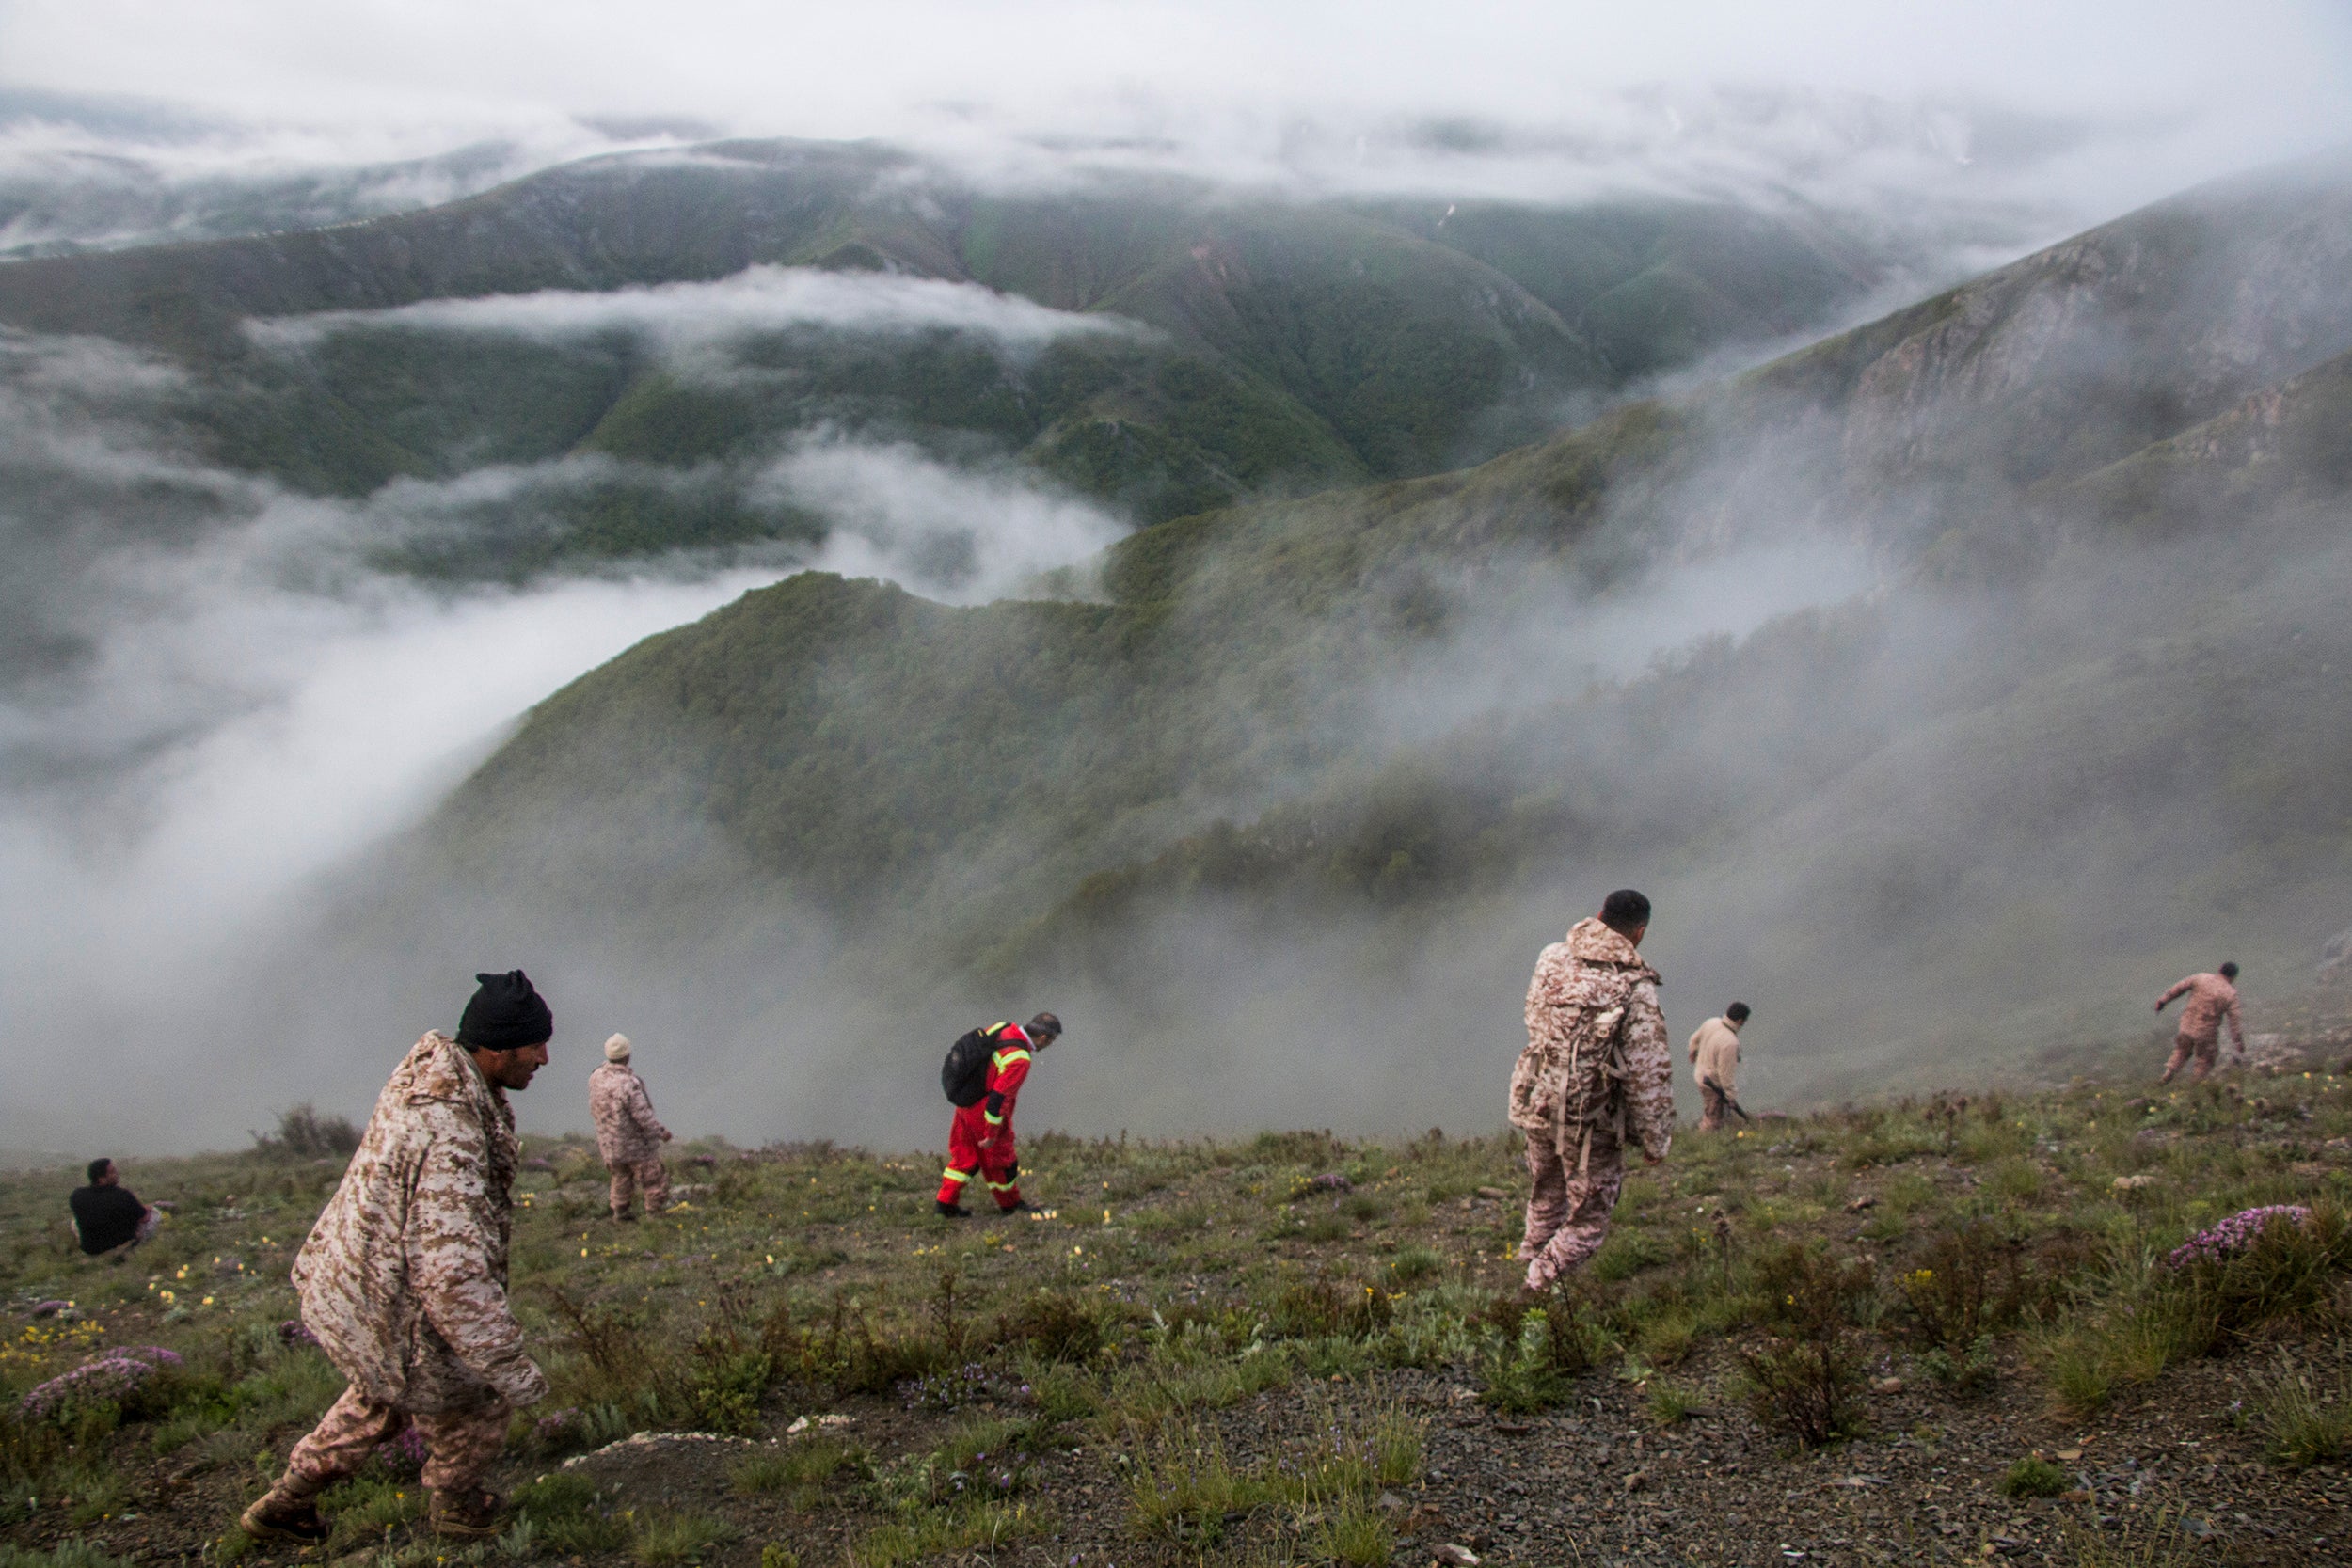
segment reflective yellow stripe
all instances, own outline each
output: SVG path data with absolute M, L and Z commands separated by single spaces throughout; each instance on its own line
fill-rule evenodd
M 961 1171 L 949 1167 L 943 1172 L 944 1180 L 959 1183 L 968 1182 L 973 1173 Z
M 1017 1186 L 1017 1181 L 997 1182 L 991 1180 L 987 1184 L 991 1190 L 999 1192 L 1011 1190 Z
M 1003 1117 L 984 1112 L 984 1119 L 987 1124 L 993 1126 L 1002 1124 Z
M 995 1053 L 993 1059 L 996 1069 L 1001 1072 L 1006 1067 L 1016 1061 L 1026 1062 L 1032 1059 L 1030 1053 L 1025 1050 L 1016 1049 L 1009 1051 L 1002 1051 Z

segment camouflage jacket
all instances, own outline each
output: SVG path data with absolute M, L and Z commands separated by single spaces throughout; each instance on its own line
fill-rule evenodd
M 590 1104 L 600 1157 L 608 1164 L 640 1162 L 658 1156 L 660 1145 L 670 1134 L 655 1115 L 644 1083 L 627 1063 L 608 1062 L 593 1070 L 590 1081 Z
M 485 1081 L 466 1052 L 436 1031 L 420 1039 L 388 1082 L 340 1185 L 297 1256 L 293 1274 L 306 1323 L 334 1364 L 372 1401 L 424 1413 L 479 1410 L 501 1397 L 517 1406 L 533 1403 L 548 1391 L 544 1376 L 527 1354 L 506 1291 L 512 1225 L 510 1192 L 519 1158 L 514 1118 L 502 1091 Z
M 2198 1042 L 2217 1041 L 2225 1018 L 2233 1035 L 2235 1047 L 2242 1053 L 2245 1049 L 2245 1035 L 2238 993 L 2232 982 L 2216 973 L 2199 973 L 2177 982 L 2165 992 L 2156 1005 L 2159 1010 L 2185 993 L 2188 998 L 2178 1025 L 2178 1036 Z
M 1657 996 L 1659 977 L 1627 939 L 1594 917 L 1572 927 L 1565 941 L 1542 951 L 1524 1006 L 1529 1040 L 1513 1074 L 1509 1111 L 1511 1123 L 1533 1137 L 1549 1137 L 1563 1157 L 1579 1158 L 1590 1128 L 1609 1127 L 1621 1144 L 1638 1143 L 1647 1154 L 1662 1159 L 1670 1147 L 1673 1124 L 1670 1050 Z

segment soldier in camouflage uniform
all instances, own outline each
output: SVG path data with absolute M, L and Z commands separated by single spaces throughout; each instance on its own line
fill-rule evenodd
M 635 1221 L 634 1199 L 641 1187 L 647 1214 L 660 1213 L 667 1205 L 668 1179 L 660 1146 L 673 1136 L 655 1115 L 646 1086 L 631 1067 L 632 1044 L 626 1036 L 615 1033 L 604 1045 L 605 1062 L 591 1072 L 590 1105 L 600 1155 L 610 1173 L 609 1203 L 615 1221 Z
M 499 1453 L 512 1412 L 545 1396 L 546 1378 L 525 1352 L 506 1290 L 518 1142 L 505 1090 L 523 1088 L 547 1059 L 552 1015 L 521 972 L 483 975 L 454 1040 L 431 1031 L 413 1047 L 385 1087 L 342 1180 L 297 1257 L 293 1275 L 304 1322 L 351 1385 L 293 1452 L 278 1483 L 245 1513 L 240 1524 L 255 1538 L 312 1544 L 329 1533 L 313 1502 L 323 1489 L 356 1471 L 381 1443 L 415 1424 L 429 1449 L 421 1479 L 431 1493 L 430 1523 L 445 1535 L 485 1536 L 496 1533 L 499 1503 L 481 1480 Z
M 1508 1115 L 1527 1137 L 1526 1157 L 1532 1183 L 1519 1258 L 1528 1263 L 1526 1286 L 1539 1292 L 1600 1249 L 1622 1185 L 1628 1142 L 1638 1145 L 1646 1164 L 1659 1164 L 1668 1153 L 1673 1125 L 1670 1051 L 1657 997 L 1659 977 L 1638 954 L 1651 911 L 1647 898 L 1629 889 L 1611 894 L 1598 916 L 1581 921 L 1540 955 L 1524 1007 L 1530 1039 L 1514 1071 Z
M 2193 1061 L 2193 1081 L 2204 1080 L 2216 1066 L 2221 1031 L 2225 1020 L 2233 1035 L 2237 1064 L 2244 1064 L 2247 1047 L 2239 997 L 2233 982 L 2239 972 L 2235 962 L 2224 962 L 2217 973 L 2199 973 L 2176 982 L 2153 1005 L 2160 1015 L 2170 1002 L 2185 995 L 2188 998 L 2180 1020 L 2174 1047 L 2159 1079 L 2168 1084 L 2184 1066 Z

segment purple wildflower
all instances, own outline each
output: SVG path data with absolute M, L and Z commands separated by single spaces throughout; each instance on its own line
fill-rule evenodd
M 20 1410 L 29 1419 L 43 1419 L 74 1408 L 103 1403 L 124 1404 L 155 1372 L 183 1366 L 182 1357 L 165 1347 L 148 1346 L 119 1349 L 35 1387 L 23 1400 Z
M 2193 1236 L 2167 1257 L 2168 1266 L 2177 1271 L 2203 1262 L 2216 1262 L 2253 1245 L 2272 1221 L 2283 1219 L 2301 1227 L 2311 1224 L 2311 1210 L 2301 1205 L 2267 1205 L 2243 1211 Z
M 428 1456 L 429 1449 L 421 1431 L 411 1423 L 394 1436 L 376 1446 L 373 1457 L 383 1468 L 398 1477 L 412 1478 L 420 1472 Z
M 288 1349 L 302 1347 L 320 1349 L 320 1342 L 315 1335 L 299 1319 L 290 1318 L 279 1323 L 276 1330 L 281 1341 Z

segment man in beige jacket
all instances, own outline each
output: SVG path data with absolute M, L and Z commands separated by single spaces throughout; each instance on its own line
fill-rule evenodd
M 421 1479 L 431 1494 L 429 1522 L 442 1534 L 483 1538 L 498 1533 L 499 1500 L 481 1482 L 500 1452 L 513 1410 L 544 1398 L 548 1382 L 528 1354 L 507 1295 L 513 1183 L 520 1149 L 505 1091 L 523 1089 L 547 1060 L 552 1015 L 522 972 L 483 975 L 453 1039 L 433 1030 L 410 1050 L 384 1089 L 339 1186 L 302 1248 L 293 1271 L 304 1323 L 350 1386 L 292 1452 L 279 1481 L 244 1513 L 240 1526 L 257 1540 L 317 1545 L 330 1533 L 314 1506 L 319 1492 L 356 1472 L 382 1444 L 414 1424 L 429 1449 Z
M 1705 1021 L 1688 1040 L 1688 1053 L 1693 1065 L 1693 1078 L 1702 1090 L 1703 1109 L 1699 1131 L 1709 1132 L 1722 1129 L 1730 1101 L 1736 1097 L 1736 1073 L 1740 1056 L 1739 1034 L 1752 1011 L 1744 1002 L 1735 1002 L 1721 1016 Z

